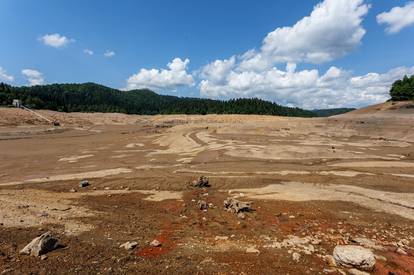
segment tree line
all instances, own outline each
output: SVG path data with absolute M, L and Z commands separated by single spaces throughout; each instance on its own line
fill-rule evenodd
M 0 83 L 0 105 L 10 105 L 13 99 L 20 99 L 26 107 L 37 109 L 46 109 L 64 112 L 114 112 L 130 114 L 150 115 L 161 114 L 246 114 L 272 115 L 300 117 L 308 117 L 325 116 L 342 113 L 352 110 L 353 109 L 319 110 L 311 111 L 298 108 L 288 107 L 282 106 L 275 103 L 256 98 L 246 99 L 217 100 L 160 95 L 150 90 L 146 89 L 126 91 L 122 91 L 94 83 L 72 84 L 58 84 L 14 87 L 4 83 Z
M 395 101 L 412 100 L 414 100 L 414 75 L 410 76 L 412 77 L 404 76 L 403 80 L 398 80 L 394 82 L 392 86 L 390 91 L 391 99 Z

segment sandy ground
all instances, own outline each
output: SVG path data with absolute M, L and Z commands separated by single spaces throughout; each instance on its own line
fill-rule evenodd
M 327 259 L 337 244 L 349 244 L 359 237 L 367 238 L 375 244 L 373 250 L 378 259 L 373 274 L 414 274 L 414 160 L 414 110 L 409 103 L 386 103 L 336 117 L 307 119 L 262 116 L 218 115 L 196 116 L 131 116 L 120 114 L 89 114 L 40 111 L 43 115 L 60 121 L 62 127 L 51 127 L 23 110 L 0 108 L 0 271 L 9 274 L 135 274 L 139 273 L 200 274 L 339 274 L 348 272 L 346 268 L 332 267 Z M 64 247 L 49 253 L 46 260 L 19 255 L 19 251 L 33 238 L 47 231 L 53 232 Z M 228 196 L 251 202 L 255 210 L 242 219 L 224 210 L 223 202 Z M 202 175 L 208 176 L 212 187 L 200 189 L 189 188 L 188 183 Z M 138 241 L 137 249 L 128 251 L 118 246 L 127 241 Z M 209 208 L 204 211 L 196 205 L 199 200 L 207 201 Z M 87 178 L 91 186 L 80 188 L 78 182 Z M 162 242 L 160 247 L 148 246 L 154 238 Z M 292 259 L 295 252 L 301 256 L 299 260 Z M 398 249 L 402 240 L 405 244 L 402 251 Z

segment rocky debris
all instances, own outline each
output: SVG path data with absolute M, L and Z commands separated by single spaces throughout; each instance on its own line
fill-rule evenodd
M 90 184 L 88 180 L 87 179 L 83 179 L 79 184 L 79 187 L 83 188 L 89 186 Z
M 300 260 L 301 255 L 299 253 L 295 252 L 293 253 L 292 254 L 292 258 L 295 262 L 299 262 Z
M 348 272 L 350 275 L 369 275 L 369 273 L 362 271 L 361 271 L 357 269 L 353 268 L 354 269 L 349 269 Z
M 46 232 L 40 236 L 35 238 L 27 245 L 20 251 L 20 254 L 27 255 L 36 256 L 40 256 L 45 254 L 58 248 L 58 239 L 57 239 L 53 237 L 51 232 Z
M 283 240 L 284 241 L 279 242 L 275 240 L 271 243 L 269 245 L 265 245 L 264 247 L 269 248 L 275 248 L 279 249 L 284 248 L 288 248 L 292 251 L 309 255 L 313 254 L 316 250 L 313 244 L 318 244 L 320 243 L 319 239 L 317 239 L 313 237 L 309 237 L 309 236 L 301 238 L 301 237 L 289 235 L 288 238 Z
M 387 250 L 386 249 L 384 246 L 380 245 L 379 245 L 374 241 L 370 239 L 361 237 L 355 237 L 357 238 L 352 238 L 349 240 L 353 243 L 357 244 L 366 248 L 383 251 Z
M 374 269 L 376 261 L 374 255 L 372 251 L 366 248 L 360 246 L 354 245 L 339 245 L 334 248 L 333 255 L 335 261 L 338 265 L 350 268 L 355 268 L 366 271 L 370 271 Z
M 224 200 L 224 206 L 226 210 L 234 213 L 238 215 L 238 217 L 244 219 L 245 217 L 244 213 L 242 212 L 250 212 L 254 210 L 251 207 L 251 203 L 249 202 L 243 202 L 238 200 L 234 198 L 226 198 L 228 199 Z
M 197 188 L 203 188 L 210 187 L 209 180 L 208 178 L 204 176 L 200 176 L 198 180 L 195 180 L 190 183 L 191 186 Z
M 131 250 L 135 248 L 136 246 L 137 248 L 138 243 L 134 241 L 129 241 L 125 243 L 121 245 L 120 244 L 120 248 L 123 248 L 127 250 Z
M 203 201 L 204 200 L 199 200 L 197 203 L 198 206 L 200 210 L 207 210 L 209 206 L 208 206 L 207 202 Z
M 161 246 L 161 242 L 155 239 L 154 240 L 150 242 L 150 246 L 154 247 L 158 247 Z

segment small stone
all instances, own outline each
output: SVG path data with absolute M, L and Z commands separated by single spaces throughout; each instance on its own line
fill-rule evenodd
M 299 262 L 300 260 L 301 255 L 299 253 L 295 252 L 292 254 L 292 258 L 295 262 Z
M 85 179 L 81 181 L 79 185 L 79 187 L 83 188 L 89 186 L 90 185 L 88 180 Z
M 68 191 L 72 193 L 78 192 L 77 191 L 77 190 L 73 188 Z
M 150 246 L 154 247 L 158 247 L 161 246 L 161 242 L 157 241 L 159 240 L 154 239 L 150 244 Z
M 220 241 L 221 239 L 221 241 L 226 240 L 228 240 L 229 237 L 227 236 L 216 236 L 215 239 L 216 241 Z
M 131 250 L 135 248 L 136 246 L 137 248 L 138 243 L 134 241 L 129 241 L 125 243 L 121 245 L 120 244 L 120 248 L 125 248 L 127 250 Z
M 337 265 L 333 256 L 329 255 L 325 255 L 324 258 L 324 259 L 328 265 L 328 266 L 332 267 L 336 267 Z
M 198 206 L 200 210 L 206 210 L 208 209 L 208 205 L 205 201 L 199 200 L 197 203 Z
M 49 257 L 46 255 L 41 255 L 40 259 L 43 260 L 45 260 Z
M 396 249 L 396 253 L 400 254 L 401 255 L 408 255 L 408 254 L 403 248 L 399 247 Z
M 261 252 L 259 250 L 252 246 L 250 248 L 249 246 L 246 250 L 246 253 L 255 253 L 259 254 Z

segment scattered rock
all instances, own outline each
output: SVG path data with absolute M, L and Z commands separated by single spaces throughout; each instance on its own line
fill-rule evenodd
M 120 244 L 120 248 L 123 248 L 127 250 L 131 250 L 135 248 L 136 246 L 137 248 L 138 243 L 134 241 L 129 241 L 125 243 L 121 245 Z
M 216 236 L 215 239 L 216 241 L 223 240 L 221 241 L 225 240 L 228 240 L 229 237 L 227 236 Z
M 208 178 L 204 176 L 200 176 L 198 180 L 194 180 L 190 185 L 193 187 L 199 188 L 210 187 L 209 180 Z
M 350 239 L 352 240 L 350 241 L 366 248 L 377 250 L 385 251 L 386 250 L 385 247 L 381 246 L 382 245 L 377 245 L 375 241 L 372 240 L 367 238 L 358 237 Z
M 83 188 L 89 186 L 90 185 L 88 180 L 84 179 L 80 182 L 79 187 Z
M 295 252 L 292 254 L 292 258 L 295 262 L 299 262 L 300 260 L 301 255 L 299 253 Z
M 73 188 L 68 191 L 72 193 L 78 192 L 77 191 L 77 190 Z
M 150 244 L 150 246 L 154 247 L 158 247 L 161 246 L 161 242 L 157 241 L 159 240 L 154 239 Z
M 200 210 L 207 210 L 209 206 L 208 205 L 205 201 L 199 200 L 197 203 L 198 206 Z
M 58 246 L 58 240 L 52 236 L 51 232 L 46 232 L 40 236 L 35 238 L 26 246 L 20 251 L 20 254 L 35 256 L 40 256 L 49 252 L 57 248 Z
M 339 265 L 350 268 L 356 268 L 361 270 L 370 271 L 374 269 L 376 261 L 374 255 L 372 251 L 366 248 L 360 246 L 352 245 L 339 245 L 334 248 L 333 255 L 335 262 Z

